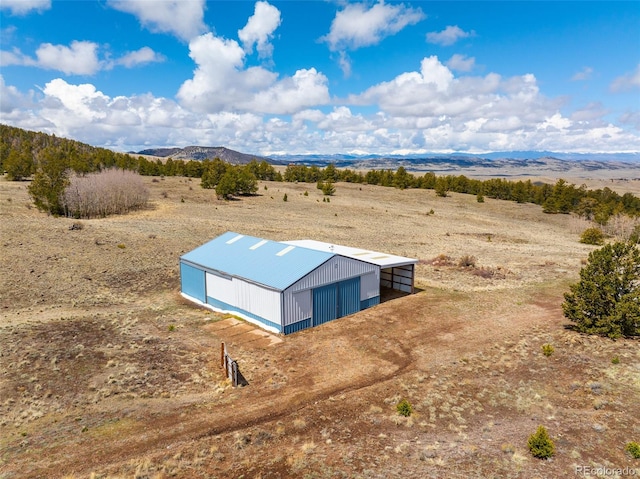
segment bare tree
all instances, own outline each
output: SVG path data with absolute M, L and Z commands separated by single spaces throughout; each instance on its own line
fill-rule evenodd
M 122 214 L 145 207 L 149 197 L 149 193 L 140 175 L 128 170 L 108 169 L 100 172 L 74 176 L 69 179 L 69 183 L 62 196 L 62 203 L 66 216 L 80 218 L 105 217 L 112 214 Z

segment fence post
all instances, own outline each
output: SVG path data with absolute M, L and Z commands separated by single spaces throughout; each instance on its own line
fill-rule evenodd
M 221 367 L 224 367 L 225 363 L 225 344 L 223 341 L 221 344 L 221 357 L 220 355 L 221 361 Z

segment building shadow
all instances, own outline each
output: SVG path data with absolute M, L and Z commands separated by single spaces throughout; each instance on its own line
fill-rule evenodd
M 381 303 L 408 296 L 425 290 L 418 288 L 414 288 L 414 293 L 406 292 L 386 287 L 380 286 L 380 301 Z

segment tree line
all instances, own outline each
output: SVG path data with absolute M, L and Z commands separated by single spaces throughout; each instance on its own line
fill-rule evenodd
M 376 185 L 403 189 L 417 188 L 434 190 L 440 196 L 447 196 L 447 192 L 452 192 L 476 195 L 479 199 L 484 197 L 540 205 L 546 213 L 573 213 L 603 225 L 613 216 L 623 214 L 634 217 L 640 216 L 640 199 L 631 193 L 619 194 L 607 187 L 590 191 L 585 185 L 577 186 L 560 179 L 554 185 L 522 180 L 514 181 L 498 178 L 484 180 L 472 179 L 462 175 L 448 175 L 438 176 L 429 171 L 423 175 L 413 175 L 401 166 L 395 172 L 389 169 L 361 172 L 348 169 L 337 169 L 333 164 L 321 169 L 316 166 L 288 165 L 283 176 L 284 181 L 305 182 L 310 183 L 324 181 L 334 182 L 338 181 Z
M 38 207 L 53 214 L 63 214 L 64 209 L 60 199 L 71 172 L 84 175 L 112 168 L 134 171 L 145 176 L 178 176 L 200 178 L 202 187 L 214 189 L 219 197 L 228 198 L 233 196 L 254 194 L 257 190 L 257 180 L 314 183 L 332 189 L 335 182 L 359 183 L 404 189 L 412 188 L 433 189 L 440 197 L 452 192 L 476 195 L 480 202 L 484 197 L 540 205 L 546 213 L 573 213 L 602 225 L 606 224 L 610 218 L 620 214 L 636 217 L 640 216 L 640 199 L 629 192 L 621 195 L 608 188 L 592 190 L 583 185 L 577 186 L 560 179 L 554 185 L 522 180 L 514 181 L 498 178 L 483 180 L 472 179 L 462 175 L 435 175 L 432 171 L 421 175 L 411 174 L 402 166 L 394 171 L 389 169 L 357 171 L 348 168 L 338 169 L 332 163 L 323 168 L 290 163 L 282 174 L 265 161 L 253 161 L 246 165 L 231 165 L 217 158 L 202 160 L 151 159 L 90 146 L 79 142 L 41 133 L 0 125 L 0 168 L 12 181 L 33 178 L 30 190 Z

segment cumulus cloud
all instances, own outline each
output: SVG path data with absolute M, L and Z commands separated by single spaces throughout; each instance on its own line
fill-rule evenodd
M 454 54 L 446 63 L 447 67 L 453 70 L 463 72 L 468 72 L 472 70 L 475 66 L 475 58 L 472 57 L 470 58 L 465 55 L 458 54 Z
M 337 13 L 331 25 L 329 33 L 320 39 L 327 43 L 332 51 L 351 50 L 378 44 L 386 37 L 396 34 L 407 26 L 415 24 L 426 17 L 421 9 L 412 8 L 402 4 L 390 5 L 380 1 L 368 9 L 367 4 L 361 3 L 349 4 L 342 10 Z
M 148 47 L 143 47 L 138 50 L 130 52 L 115 60 L 100 60 L 98 54 L 99 45 L 93 42 L 81 41 L 73 41 L 70 46 L 60 45 L 53 45 L 49 43 L 42 44 L 35 52 L 35 58 L 26 55 L 16 48 L 11 51 L 0 51 L 0 66 L 7 66 L 14 65 L 29 66 L 60 71 L 68 75 L 93 75 L 102 70 L 108 70 L 118 65 L 130 68 L 149 63 L 165 61 L 165 57 Z
M 120 58 L 114 63 L 125 66 L 127 68 L 132 68 L 139 65 L 158 62 L 164 62 L 167 58 L 148 47 L 144 47 L 135 51 L 129 52 Z
M 584 81 L 589 79 L 593 73 L 593 68 L 589 67 L 584 67 L 582 70 L 574 74 L 571 79 L 573 81 Z
M 197 111 L 213 113 L 225 110 L 280 114 L 289 114 L 311 106 L 327 103 L 329 98 L 327 77 L 313 69 L 299 70 L 293 76 L 279 79 L 277 74 L 260 67 L 244 67 L 245 52 L 235 40 L 223 39 L 208 33 L 193 40 L 190 44 L 190 56 L 197 65 L 193 78 L 184 82 L 176 95 L 182 104 Z
M 566 107 L 562 99 L 549 99 L 541 93 L 535 76 L 530 73 L 506 78 L 494 72 L 483 76 L 457 76 L 435 56 L 424 58 L 416 71 L 406 72 L 345 99 L 333 98 L 329 110 L 326 79 L 314 69 L 301 70 L 291 77 L 280 78 L 264 69 L 243 68 L 244 52 L 238 43 L 207 34 L 191 42 L 192 54 L 198 65 L 191 84 L 185 83 L 183 93 L 199 93 L 183 103 L 150 94 L 110 97 L 90 83 L 74 84 L 61 79 L 52 80 L 37 94 L 21 92 L 0 78 L 0 109 L 4 121 L 14 126 L 44 131 L 90 143 L 126 151 L 155 146 L 222 145 L 245 152 L 266 155 L 272 154 L 370 152 L 389 154 L 462 151 L 475 152 L 519 150 L 539 150 L 584 152 L 637 151 L 639 115 L 634 111 L 622 116 L 618 127 L 605 120 L 611 113 L 601 103 L 590 103 L 569 114 L 561 113 Z M 218 77 L 209 70 L 223 69 Z M 197 83 L 201 91 L 190 90 Z
M 188 41 L 207 30 L 203 20 L 204 16 L 205 0 L 174 0 L 152 1 L 128 0 L 109 0 L 108 4 L 114 9 L 135 15 L 144 26 L 154 32 L 169 33 L 183 40 Z
M 86 41 L 73 41 L 69 47 L 62 45 L 53 45 L 49 43 L 42 44 L 36 51 L 37 65 L 43 68 L 61 71 L 67 74 L 84 75 L 92 75 L 101 69 L 97 54 L 98 44 Z
M 617 78 L 611 83 L 610 88 L 611 91 L 616 93 L 634 90 L 640 88 L 640 63 L 634 71 L 624 75 Z
M 238 37 L 242 43 L 245 51 L 252 54 L 254 45 L 255 45 L 259 55 L 262 59 L 271 57 L 273 50 L 273 46 L 270 42 L 273 36 L 274 31 L 278 28 L 281 23 L 281 18 L 280 11 L 275 7 L 264 1 L 260 1 L 255 4 L 255 9 L 254 13 L 249 19 L 245 27 L 238 31 Z
M 40 12 L 51 8 L 51 0 L 3 0 L 0 4 L 0 9 L 10 10 L 11 14 L 19 16 L 27 14 L 34 10 Z
M 448 26 L 443 30 L 439 32 L 431 32 L 427 33 L 426 38 L 429 43 L 439 44 L 445 46 L 449 46 L 464 38 L 475 36 L 475 31 L 466 32 L 456 25 L 457 26 Z

